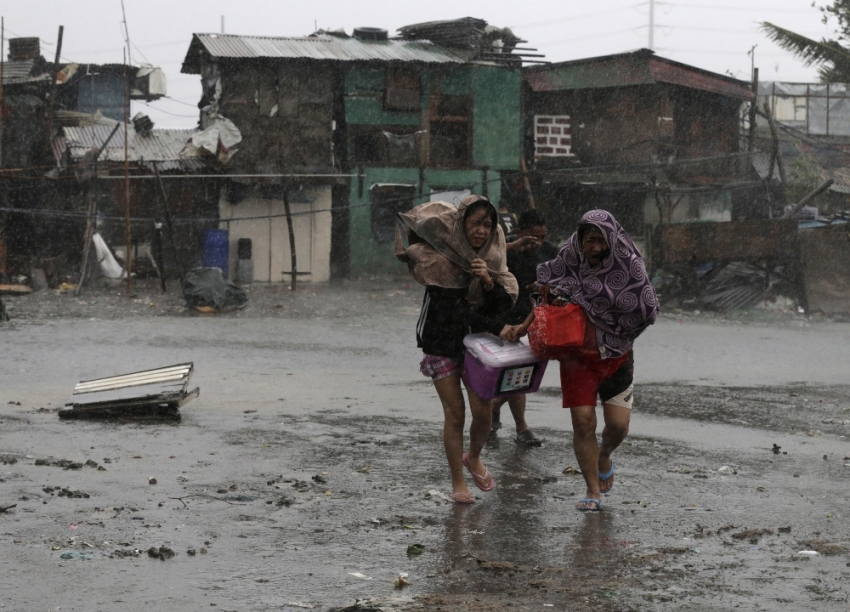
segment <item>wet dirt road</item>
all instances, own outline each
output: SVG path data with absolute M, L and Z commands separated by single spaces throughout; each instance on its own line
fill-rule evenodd
M 547 439 L 543 448 L 521 449 L 511 442 L 508 423 L 483 456 L 499 485 L 471 507 L 456 507 L 441 496 L 450 493 L 440 434 L 441 415 L 433 389 L 419 373 L 413 334 L 420 292 L 377 284 L 290 294 L 254 292 L 248 310 L 216 317 L 198 317 L 153 294 L 132 300 L 99 295 L 80 300 L 33 296 L 12 301 L 14 321 L 0 328 L 0 506 L 17 505 L 0 515 L 0 610 L 280 610 L 345 608 L 366 597 L 382 599 L 384 609 L 560 610 L 848 610 L 850 466 L 850 395 L 846 380 L 850 326 L 781 318 L 747 323 L 666 316 L 640 339 L 637 351 L 638 386 L 632 432 L 617 454 L 617 481 L 600 514 L 584 515 L 572 509 L 583 488 L 581 477 L 561 472 L 573 465 L 568 417 L 559 407 L 556 370 L 548 373 L 541 392 L 529 398 L 528 422 Z M 201 397 L 184 407 L 181 424 L 60 422 L 55 413 L 78 380 L 193 360 Z M 148 557 L 147 549 L 166 546 L 177 554 L 164 560 Z M 392 581 L 405 572 L 411 585 L 395 591 Z M 60 559 L 62 552 L 80 553 L 92 559 Z M 408 555 L 410 544 L 422 544 L 421 555 Z M 374 599 L 353 609 L 379 609 Z M 55 459 L 83 464 L 65 469 Z

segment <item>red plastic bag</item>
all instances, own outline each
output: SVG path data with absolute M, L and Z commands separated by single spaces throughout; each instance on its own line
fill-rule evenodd
M 563 306 L 557 306 L 546 303 L 546 292 L 544 291 L 544 302 L 534 308 L 535 318 L 528 330 L 529 344 L 532 351 L 537 357 L 549 359 L 557 359 L 573 347 L 581 347 L 584 343 L 586 324 L 586 316 L 580 305 L 569 303 Z

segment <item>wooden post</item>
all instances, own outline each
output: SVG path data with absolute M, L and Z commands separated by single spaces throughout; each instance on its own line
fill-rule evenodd
M 830 178 L 824 182 L 811 192 L 808 194 L 796 204 L 785 214 L 781 218 L 785 219 L 790 218 L 813 199 L 817 196 L 825 191 L 834 183 L 834 179 Z
M 55 102 L 57 74 L 62 45 L 64 26 L 60 25 L 59 28 L 57 45 L 54 64 L 51 74 L 51 79 L 50 96 L 48 106 L 46 126 L 46 160 L 52 158 L 52 132 Z
M 288 196 L 288 185 L 284 182 L 283 199 L 288 230 L 291 260 L 291 289 L 294 293 L 296 289 L 297 267 L 296 260 L 296 250 L 293 224 Z
M 162 200 L 163 211 L 169 235 L 169 239 L 176 266 L 181 287 L 181 291 L 185 292 L 185 279 L 183 269 L 177 251 L 174 237 L 174 233 L 171 215 L 164 186 L 158 171 L 157 163 L 153 162 L 152 164 Z M 162 271 L 163 277 L 163 292 L 164 290 L 164 266 Z
M 130 205 L 129 157 L 128 146 L 129 100 L 129 82 L 127 60 L 125 53 L 124 70 L 124 183 L 126 239 L 125 267 L 126 279 L 126 291 L 128 296 L 132 295 L 131 271 L 132 272 Z
M 773 144 L 771 167 L 771 173 L 769 178 L 772 178 L 772 171 L 774 160 L 779 171 L 780 180 L 784 186 L 786 182 L 786 177 L 784 165 L 780 150 L 780 146 L 777 126 L 767 101 L 764 105 L 765 114 L 767 118 L 770 127 Z
M 526 165 L 524 157 L 520 157 L 520 164 L 521 174 L 525 191 L 528 197 L 528 204 L 530 209 L 535 209 L 536 207 L 533 195 L 528 178 Z

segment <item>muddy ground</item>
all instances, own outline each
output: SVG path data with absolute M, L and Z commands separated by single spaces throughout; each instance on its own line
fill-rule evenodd
M 584 489 L 580 476 L 562 471 L 574 466 L 568 417 L 559 406 L 556 367 L 547 373 L 542 391 L 529 398 L 528 421 L 547 441 L 541 449 L 518 448 L 505 427 L 488 445 L 484 458 L 499 485 L 468 508 L 445 500 L 450 490 L 440 434 L 441 413 L 431 384 L 419 374 L 413 335 L 421 291 L 404 282 L 366 281 L 327 288 L 252 287 L 246 310 L 208 317 L 184 309 L 177 294 L 160 295 L 154 285 L 137 284 L 134 299 L 113 290 L 85 291 L 80 298 L 48 292 L 4 299 L 14 320 L 0 327 L 0 507 L 16 506 L 0 513 L 0 610 L 294 610 L 301 609 L 484 610 L 848 610 L 850 567 L 849 324 L 765 311 L 724 317 L 668 312 L 638 341 L 636 402 L 631 434 L 616 456 L 617 482 L 599 514 L 579 514 L 572 507 Z M 77 381 L 159 366 L 193 360 L 200 397 L 182 409 L 181 423 L 60 421 L 56 413 Z M 398 573 L 407 573 L 408 587 L 393 588 Z M 407 554 L 411 544 L 421 544 L 421 554 Z

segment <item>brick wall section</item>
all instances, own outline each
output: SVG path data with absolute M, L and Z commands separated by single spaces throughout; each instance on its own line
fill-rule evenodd
M 535 141 L 535 157 L 566 157 L 573 156 L 571 149 L 570 117 L 566 115 L 534 115 Z

